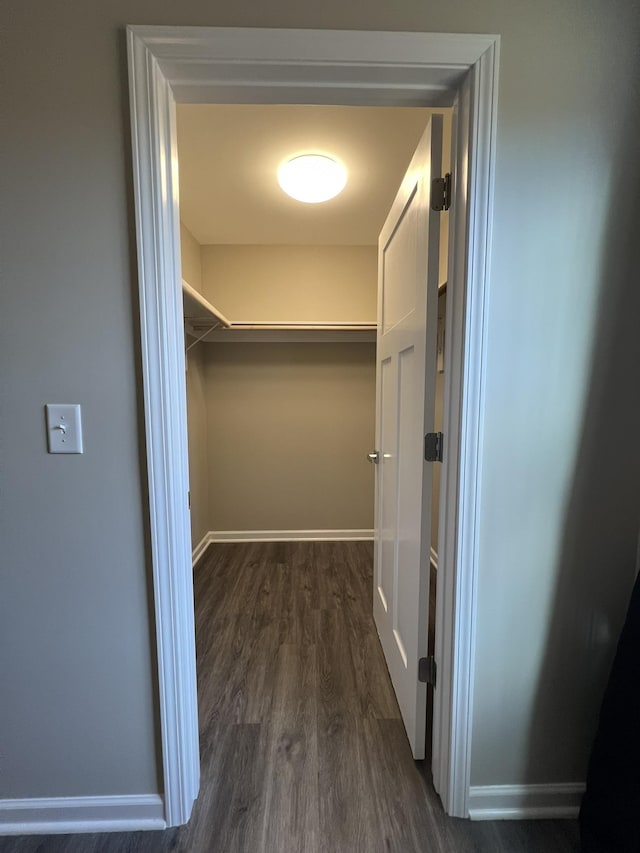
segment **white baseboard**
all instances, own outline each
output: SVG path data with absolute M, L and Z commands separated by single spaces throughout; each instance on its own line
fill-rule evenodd
M 128 795 L 116 796 L 10 799 L 0 800 L 0 835 L 83 833 L 161 829 L 166 828 L 163 798 L 159 795 Z
M 213 540 L 211 538 L 211 532 L 207 532 L 193 550 L 192 553 L 192 565 L 194 566 L 203 555 L 206 550 Z
M 430 549 L 430 561 L 436 570 L 438 569 L 438 555 L 436 551 L 432 546 Z
M 469 815 L 472 820 L 479 820 L 577 818 L 585 785 L 580 783 L 559 783 L 555 784 L 487 786 L 471 787 L 469 794 Z
M 235 542 L 284 542 L 307 541 L 366 541 L 374 539 L 374 531 L 370 529 L 336 529 L 332 530 L 255 530 L 233 531 L 210 531 L 208 535 L 210 542 L 230 543 Z

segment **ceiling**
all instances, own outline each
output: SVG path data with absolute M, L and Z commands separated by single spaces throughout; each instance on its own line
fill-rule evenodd
M 263 105 L 177 105 L 177 110 L 181 220 L 200 244 L 266 244 L 375 245 L 384 220 L 432 110 L 426 108 Z M 313 152 L 335 155 L 348 168 L 348 184 L 341 195 L 323 204 L 304 204 L 288 198 L 278 186 L 276 175 L 279 164 L 294 154 Z

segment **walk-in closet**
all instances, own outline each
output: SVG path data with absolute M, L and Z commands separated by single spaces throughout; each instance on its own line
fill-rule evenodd
M 178 105 L 182 271 L 185 313 L 192 536 L 196 557 L 210 541 L 311 537 L 371 539 L 374 526 L 374 467 L 366 461 L 375 444 L 375 356 L 378 272 L 378 235 L 432 109 L 233 105 Z M 287 197 L 277 184 L 276 169 L 287 156 L 310 150 L 328 151 L 346 164 L 349 171 L 345 192 L 325 204 L 304 204 Z M 439 371 L 443 370 L 444 293 L 438 304 Z M 441 229 L 439 285 L 446 287 L 446 226 Z M 445 168 L 448 160 L 450 111 L 445 111 Z M 438 500 L 434 500 L 432 521 L 434 557 Z

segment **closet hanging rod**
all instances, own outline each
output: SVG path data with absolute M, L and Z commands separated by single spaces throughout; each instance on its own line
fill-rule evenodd
M 260 321 L 254 322 L 241 322 L 231 321 L 229 328 L 231 330 L 239 330 L 254 331 L 259 330 L 326 331 L 372 331 L 377 328 L 376 323 L 366 322 L 267 322 Z

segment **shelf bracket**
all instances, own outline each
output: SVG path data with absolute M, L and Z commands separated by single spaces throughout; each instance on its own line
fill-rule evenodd
M 221 322 L 216 322 L 202 334 L 186 347 L 185 354 L 187 354 L 195 345 L 201 341 L 211 332 L 219 328 L 223 325 Z

